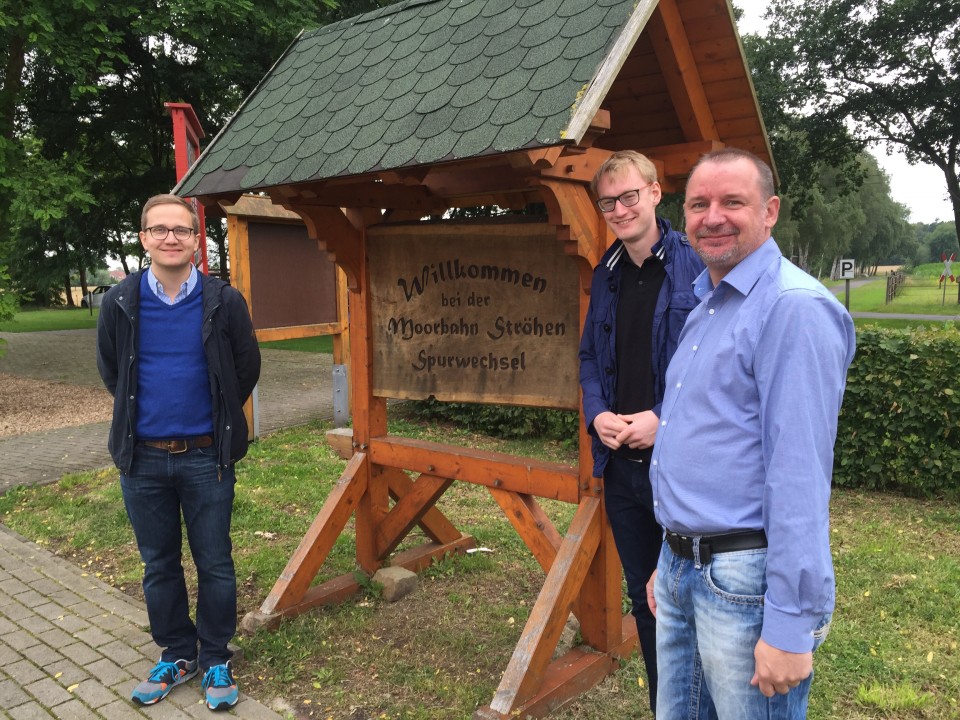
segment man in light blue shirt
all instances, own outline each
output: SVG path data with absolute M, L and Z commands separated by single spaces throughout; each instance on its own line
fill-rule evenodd
M 834 604 L 834 580 L 830 550 L 828 508 L 837 422 L 848 368 L 855 350 L 855 335 L 851 317 L 830 292 L 783 257 L 770 234 L 780 211 L 769 166 L 749 153 L 729 147 L 702 157 L 689 177 L 684 205 L 688 237 L 708 267 L 693 284 L 701 304 L 690 313 L 667 373 L 666 388 L 650 471 L 657 522 L 666 530 L 657 572 L 647 589 L 657 620 L 660 720 L 699 719 L 804 718 L 812 675 L 812 653 L 826 634 Z

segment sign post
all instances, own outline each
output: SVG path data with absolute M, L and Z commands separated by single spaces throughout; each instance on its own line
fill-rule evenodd
M 839 277 L 845 281 L 845 307 L 849 312 L 850 304 L 850 282 L 855 276 L 855 259 L 840 259 L 840 270 Z
M 200 152 L 199 142 L 204 135 L 198 119 L 191 105 L 187 103 L 178 103 L 168 102 L 164 105 L 170 113 L 173 123 L 176 178 L 178 182 L 186 173 L 189 168 L 199 156 Z M 201 272 L 208 274 L 208 266 L 206 240 L 204 207 L 194 198 L 188 199 L 194 206 L 199 219 L 199 240 L 200 258 L 197 264 Z

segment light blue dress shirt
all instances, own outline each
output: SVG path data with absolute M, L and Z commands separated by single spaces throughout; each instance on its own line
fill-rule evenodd
M 172 299 L 167 296 L 162 285 L 154 274 L 151 266 L 147 274 L 147 281 L 150 288 L 162 302 L 168 305 L 173 305 L 184 299 L 191 293 L 198 283 L 198 273 L 195 266 L 191 265 L 190 272 L 187 281 L 182 284 L 177 294 Z
M 764 529 L 768 538 L 767 579 L 762 636 L 768 644 L 792 652 L 808 652 L 816 624 L 834 606 L 834 578 L 829 543 L 829 499 L 837 424 L 848 368 L 855 352 L 855 331 L 847 310 L 820 283 L 784 258 L 772 237 L 733 268 L 715 288 L 706 270 L 694 281 L 694 291 L 701 302 L 688 317 L 666 376 L 666 390 L 650 471 L 657 520 L 666 530 L 695 535 Z

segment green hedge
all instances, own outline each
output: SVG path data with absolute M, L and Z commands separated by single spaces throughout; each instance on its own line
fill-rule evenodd
M 848 375 L 847 387 L 839 422 L 833 480 L 837 485 L 894 491 L 914 496 L 960 496 L 960 394 L 956 390 L 960 376 L 960 332 L 953 326 L 940 329 L 915 329 L 899 330 L 868 328 L 858 331 L 856 356 Z
M 960 377 L 960 330 L 954 324 L 938 329 L 895 329 L 869 328 L 858 330 L 858 350 L 849 373 L 846 392 L 840 416 L 835 456 L 834 481 L 837 485 L 891 491 L 917 497 L 960 496 L 960 392 L 956 391 Z M 578 416 L 575 412 L 505 406 L 429 401 L 408 403 L 409 412 L 417 418 L 450 422 L 469 430 L 507 438 L 538 437 L 576 443 Z

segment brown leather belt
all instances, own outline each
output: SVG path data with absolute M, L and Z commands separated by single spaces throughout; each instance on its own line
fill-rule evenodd
M 706 535 L 700 536 L 699 549 L 700 562 L 704 564 L 709 563 L 713 555 L 728 552 L 763 548 L 767 547 L 767 539 L 763 530 L 738 532 L 716 535 Z M 683 535 L 666 530 L 665 538 L 668 545 L 674 553 L 688 560 L 695 560 L 694 545 L 694 536 Z
M 200 448 L 206 448 L 213 445 L 213 437 L 209 435 L 203 435 L 190 438 L 186 438 L 155 440 L 142 440 L 139 444 L 167 451 L 172 454 L 179 454 L 191 449 Z

